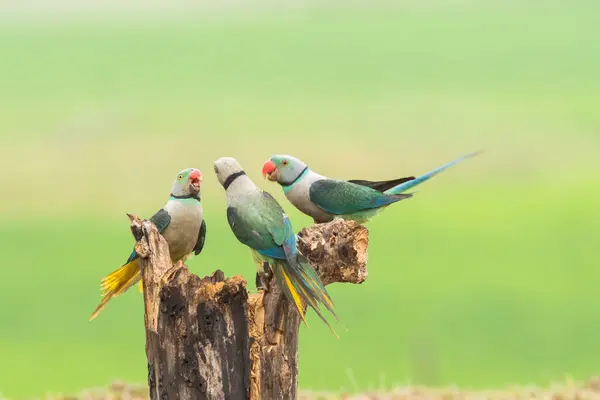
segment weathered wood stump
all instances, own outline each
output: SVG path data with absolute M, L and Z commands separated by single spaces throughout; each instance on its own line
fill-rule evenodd
M 272 280 L 266 281 L 266 289 L 250 296 L 246 289 L 246 282 L 240 275 L 226 279 L 220 270 L 202 279 L 190 272 L 184 263 L 171 264 L 167 243 L 151 222 L 129 215 L 133 234 L 136 240 L 136 251 L 140 254 L 144 295 L 149 392 L 152 400 L 291 399 L 297 398 L 299 315 Z M 309 259 L 325 285 L 336 282 L 361 283 L 367 278 L 367 261 L 368 229 L 354 222 L 337 220 L 326 224 L 317 224 L 302 230 L 298 235 L 299 250 Z

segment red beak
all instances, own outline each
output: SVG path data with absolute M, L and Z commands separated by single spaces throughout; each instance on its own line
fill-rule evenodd
M 265 177 L 276 169 L 276 167 L 275 163 L 270 160 L 267 160 L 264 164 L 262 169 L 262 173 Z
M 202 178 L 202 173 L 198 170 L 197 169 L 193 169 L 190 174 L 189 177 L 190 180 L 199 180 L 201 181 L 203 177 Z

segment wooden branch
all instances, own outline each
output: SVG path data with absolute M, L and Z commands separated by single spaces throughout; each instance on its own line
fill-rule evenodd
M 353 221 L 346 221 L 338 219 L 328 223 L 314 225 L 308 228 L 304 228 L 298 235 L 299 249 L 310 261 L 325 285 L 336 282 L 359 284 L 365 281 L 368 275 L 366 266 L 368 259 L 367 249 L 368 245 L 368 230 L 363 226 Z
M 152 400 L 175 399 L 187 400 L 220 399 L 295 399 L 297 395 L 299 314 L 287 300 L 273 280 L 267 280 L 265 289 L 248 296 L 245 279 L 238 276 L 226 279 L 220 270 L 202 279 L 190 273 L 185 263 L 172 264 L 169 256 L 168 245 L 152 223 L 130 214 L 131 229 L 136 241 L 136 251 L 140 254 L 144 295 L 149 392 Z M 368 229 L 354 222 L 336 220 L 303 229 L 298 235 L 299 250 L 309 259 L 325 285 L 336 282 L 361 283 L 367 278 L 367 261 Z

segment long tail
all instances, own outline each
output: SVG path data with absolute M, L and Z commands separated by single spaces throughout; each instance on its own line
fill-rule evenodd
M 92 314 L 89 319 L 90 321 L 97 317 L 100 312 L 112 297 L 116 297 L 123 293 L 136 283 L 141 279 L 140 272 L 139 258 L 137 258 L 132 261 L 124 265 L 120 268 L 103 278 L 101 283 L 102 295 L 103 299 L 99 305 Z M 140 292 L 142 288 L 140 285 Z
M 334 304 L 317 274 L 306 258 L 298 253 L 296 264 L 290 265 L 287 261 L 277 260 L 273 263 L 272 268 L 275 277 L 279 285 L 283 290 L 286 296 L 296 307 L 304 323 L 308 326 L 304 316 L 306 310 L 304 304 L 310 305 L 330 329 L 336 337 L 339 337 L 325 317 L 324 317 L 319 308 L 319 303 L 324 305 L 339 322 L 340 320 L 334 310 Z
M 400 184 L 391 188 L 384 192 L 386 194 L 399 194 L 424 182 L 443 171 L 452 166 L 460 162 L 473 157 L 480 154 L 481 151 L 470 153 L 454 160 L 414 179 Z

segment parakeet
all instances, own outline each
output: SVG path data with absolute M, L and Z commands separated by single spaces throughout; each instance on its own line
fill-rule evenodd
M 296 236 L 289 218 L 275 199 L 269 193 L 259 189 L 245 173 L 236 159 L 223 156 L 214 162 L 214 169 L 218 179 L 226 191 L 227 209 L 227 220 L 236 238 L 251 249 L 255 260 L 261 268 L 264 262 L 268 263 L 276 281 L 289 301 L 294 304 L 305 324 L 303 302 L 311 306 L 322 320 L 333 330 L 321 312 L 317 303 L 321 303 L 339 320 L 334 310 L 333 302 L 320 279 L 306 257 L 299 252 L 296 245 Z
M 428 180 L 437 174 L 458 163 L 480 153 L 476 152 L 468 154 L 416 178 L 412 176 L 408 177 L 385 181 L 351 180 L 346 181 L 332 179 L 319 174 L 309 169 L 304 162 L 290 155 L 274 155 L 264 163 L 262 170 L 263 175 L 272 181 L 276 181 L 281 185 L 288 200 L 298 209 L 305 214 L 313 218 L 315 223 L 322 223 L 331 221 L 335 218 L 340 218 L 353 220 L 359 223 L 364 223 L 391 204 L 412 197 L 412 193 L 404 194 L 403 192 Z
M 193 253 L 197 255 L 201 252 L 204 246 L 206 235 L 206 224 L 203 218 L 203 213 L 200 196 L 200 187 L 203 177 L 199 169 L 190 168 L 180 171 L 176 178 L 166 205 L 151 217 L 150 221 L 154 223 L 158 230 L 168 243 L 171 259 L 174 263 L 180 260 L 184 261 Z M 140 291 L 142 291 L 142 285 L 140 272 L 139 257 L 134 249 L 123 266 L 102 279 L 101 287 L 103 300 L 92 314 L 90 320 L 94 319 L 105 306 L 110 299 L 123 293 L 138 282 L 140 282 Z

